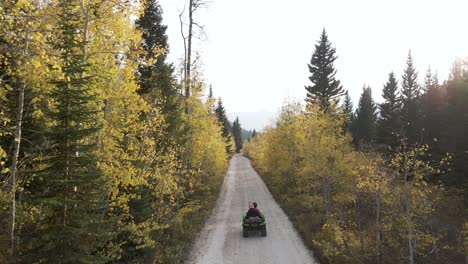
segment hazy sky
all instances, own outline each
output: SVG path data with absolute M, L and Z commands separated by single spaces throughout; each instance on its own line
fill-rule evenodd
M 326 28 L 329 37 L 336 49 L 339 57 L 335 64 L 343 87 L 349 90 L 356 106 L 363 84 L 371 85 L 374 97 L 377 101 L 381 100 L 381 90 L 391 70 L 401 79 L 409 49 L 411 49 L 421 84 L 428 65 L 438 70 L 440 79 L 445 79 L 455 58 L 468 56 L 468 0 L 397 0 L 389 1 L 367 0 L 334 0 L 291 0 L 287 1 L 271 0 L 210 0 L 209 8 L 197 14 L 197 21 L 206 27 L 207 39 L 203 41 L 197 41 L 196 50 L 200 52 L 204 63 L 206 81 L 212 84 L 215 96 L 223 98 L 228 112 L 277 111 L 286 100 L 303 99 L 305 95 L 304 85 L 308 85 L 308 64 L 314 49 L 314 45 L 320 36 L 322 29 Z M 183 56 L 183 47 L 178 16 L 178 12 L 188 0 L 160 0 L 164 13 L 164 23 L 168 25 L 168 32 L 171 51 L 170 60 L 176 61 Z

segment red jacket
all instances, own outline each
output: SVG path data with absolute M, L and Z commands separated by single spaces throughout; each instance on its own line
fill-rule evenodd
M 254 209 L 257 213 L 259 217 L 261 214 L 260 210 L 258 208 L 254 208 Z

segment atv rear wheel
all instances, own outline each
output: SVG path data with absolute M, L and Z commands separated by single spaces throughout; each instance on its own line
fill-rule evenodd
M 248 231 L 244 226 L 243 231 L 243 237 L 248 237 Z
M 261 234 L 263 237 L 267 236 L 267 234 L 266 225 L 264 225 L 261 230 Z

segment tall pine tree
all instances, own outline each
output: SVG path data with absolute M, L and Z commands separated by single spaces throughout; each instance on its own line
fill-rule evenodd
M 402 105 L 401 118 L 405 136 L 410 143 L 415 143 L 419 141 L 421 137 L 421 112 L 420 95 L 421 97 L 420 87 L 417 82 L 417 73 L 413 63 L 411 52 L 409 52 L 404 73 L 402 77 L 403 83 L 402 81 L 401 99 Z
M 166 34 L 167 26 L 162 24 L 162 10 L 157 0 L 145 0 L 143 3 L 144 10 L 141 16 L 135 23 L 137 27 L 142 33 L 142 41 L 141 46 L 144 52 L 140 59 L 139 72 L 140 88 L 139 93 L 154 107 L 160 108 L 165 117 L 167 124 L 167 132 L 172 135 L 176 130 L 180 121 L 181 110 L 178 100 L 179 96 L 174 75 L 174 66 L 166 61 L 169 48 L 168 42 L 168 38 Z
M 346 91 L 345 95 L 345 99 L 342 105 L 342 110 L 344 115 L 346 115 L 347 119 L 345 122 L 344 127 L 347 131 L 351 131 L 351 126 L 353 122 L 354 118 L 354 114 L 353 105 L 351 98 L 348 93 L 348 91 Z
M 428 67 L 426 74 L 423 88 L 425 93 L 422 96 L 421 100 L 423 117 L 422 124 L 425 130 L 424 135 L 424 142 L 431 145 L 432 150 L 439 149 L 440 140 L 442 135 L 442 131 L 445 126 L 443 125 L 445 121 L 443 117 L 443 110 L 446 106 L 445 102 L 446 99 L 439 86 L 437 74 L 433 74 L 430 67 Z M 440 150 L 436 151 L 440 153 Z
M 217 107 L 216 105 L 215 112 L 219 123 L 222 127 L 222 136 L 225 138 L 226 142 L 226 151 L 228 154 L 232 154 L 232 150 L 231 135 L 230 131 L 232 130 L 231 125 L 228 120 L 226 114 L 221 98 L 219 98 L 217 102 Z
M 383 87 L 382 95 L 384 102 L 379 105 L 380 113 L 378 121 L 378 142 L 390 146 L 395 146 L 398 142 L 398 133 L 400 133 L 401 128 L 400 117 L 401 107 L 401 103 L 400 99 L 398 95 L 398 83 L 393 72 L 391 72 L 388 79 L 387 83 Z
M 252 133 L 251 139 L 255 138 L 257 135 L 257 133 L 255 129 L 254 129 Z
M 94 144 L 99 128 L 96 123 L 98 110 L 96 106 L 96 93 L 90 89 L 90 85 L 93 80 L 89 72 L 91 68 L 82 51 L 85 44 L 81 39 L 80 30 L 82 19 L 79 7 L 81 1 L 72 0 L 59 2 L 59 28 L 55 45 L 61 54 L 60 76 L 53 80 L 54 88 L 51 94 L 52 109 L 48 116 L 53 120 L 51 129 L 47 134 L 50 145 L 46 152 L 47 156 L 44 161 L 46 165 L 39 173 L 35 180 L 36 185 L 42 189 L 37 194 L 35 200 L 43 209 L 43 215 L 37 228 L 32 234 L 31 247 L 31 261 L 49 263 L 101 263 L 105 261 L 98 253 L 110 236 L 108 223 L 104 221 L 108 206 L 106 184 L 103 174 L 98 167 Z
M 319 104 L 321 108 L 327 111 L 330 107 L 330 106 L 336 102 L 339 96 L 343 95 L 344 92 L 339 80 L 335 79 L 337 71 L 334 66 L 334 63 L 337 58 L 336 54 L 336 50 L 332 45 L 327 36 L 325 29 L 324 29 L 319 41 L 315 46 L 315 50 L 312 56 L 310 64 L 308 66 L 311 75 L 308 79 L 311 81 L 312 85 L 305 87 L 307 94 L 306 102 L 314 104 Z
M 241 125 L 238 117 L 237 116 L 235 120 L 233 123 L 233 134 L 235 142 L 236 148 L 236 153 L 239 153 L 242 148 L 243 144 L 242 131 Z
M 355 142 L 359 144 L 368 144 L 372 143 L 375 139 L 376 133 L 376 127 L 377 113 L 376 115 L 377 108 L 372 97 L 371 88 L 369 87 L 363 87 L 363 91 L 360 98 L 359 104 L 356 110 L 356 117 L 354 121 L 353 126 L 354 134 L 353 132 Z
M 447 96 L 447 104 L 443 112 L 443 120 L 444 120 L 442 133 L 443 143 L 443 152 L 453 153 L 453 157 L 454 169 L 452 173 L 454 177 L 450 177 L 445 180 L 448 185 L 465 188 L 465 190 L 468 188 L 468 128 L 468 61 L 457 60 L 453 65 L 450 76 L 445 85 Z M 467 192 L 465 191 L 465 199 L 468 198 Z

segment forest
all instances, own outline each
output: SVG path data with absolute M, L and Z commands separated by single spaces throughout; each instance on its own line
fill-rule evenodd
M 361 97 L 356 107 L 338 78 L 334 63 L 339 55 L 324 29 L 308 65 L 310 84 L 305 87 L 306 100 L 285 104 L 276 123 L 260 132 L 244 130 L 238 118 L 230 122 L 222 98 L 216 98 L 204 75 L 203 56 L 191 47 L 196 40 L 196 30 L 202 28 L 197 19 L 206 2 L 202 0 L 190 0 L 184 14 L 180 14 L 184 57 L 177 63 L 169 62 L 171 51 L 160 5 L 155 0 L 9 0 L 0 3 L 0 263 L 181 263 L 185 258 L 190 245 L 205 223 L 215 203 L 232 155 L 239 152 L 248 157 L 317 259 L 323 264 L 360 263 L 392 264 L 397 263 L 467 263 L 468 252 L 468 59 L 456 59 L 449 76 L 443 81 L 431 67 L 421 76 L 415 67 L 411 51 L 407 54 L 405 72 L 388 72 L 388 80 L 383 80 L 382 102 L 375 102 L 370 87 L 364 85 Z
M 98 0 L 83 1 L 79 0 L 17 0 L 0 2 L 0 263 L 181 263 L 190 242 L 204 224 L 218 194 L 230 157 L 235 150 L 233 135 L 240 135 L 241 128 L 238 120 L 235 134 L 220 98 L 214 98 L 212 90 L 207 91 L 199 56 L 189 46 L 181 65 L 174 65 L 167 60 L 169 49 L 165 26 L 162 21 L 162 9 L 156 1 Z M 191 43 L 192 25 L 197 9 L 190 9 L 189 34 L 183 41 Z
M 468 248 L 468 60 L 455 60 L 448 79 L 441 81 L 429 67 L 422 82 L 414 66 L 411 51 L 407 57 L 405 71 L 401 74 L 391 72 L 383 88 L 383 102 L 378 104 L 373 99 L 370 87 L 364 86 L 356 110 L 347 92 L 336 77 L 337 70 L 334 65 L 337 54 L 325 30 L 316 45 L 309 65 L 310 85 L 305 87 L 307 94 L 305 102 L 289 103 L 283 106 L 282 111 L 275 125 L 258 134 L 244 146 L 243 150 L 263 178 L 268 187 L 295 225 L 305 242 L 314 252 L 320 263 L 411 263 L 466 263 Z

